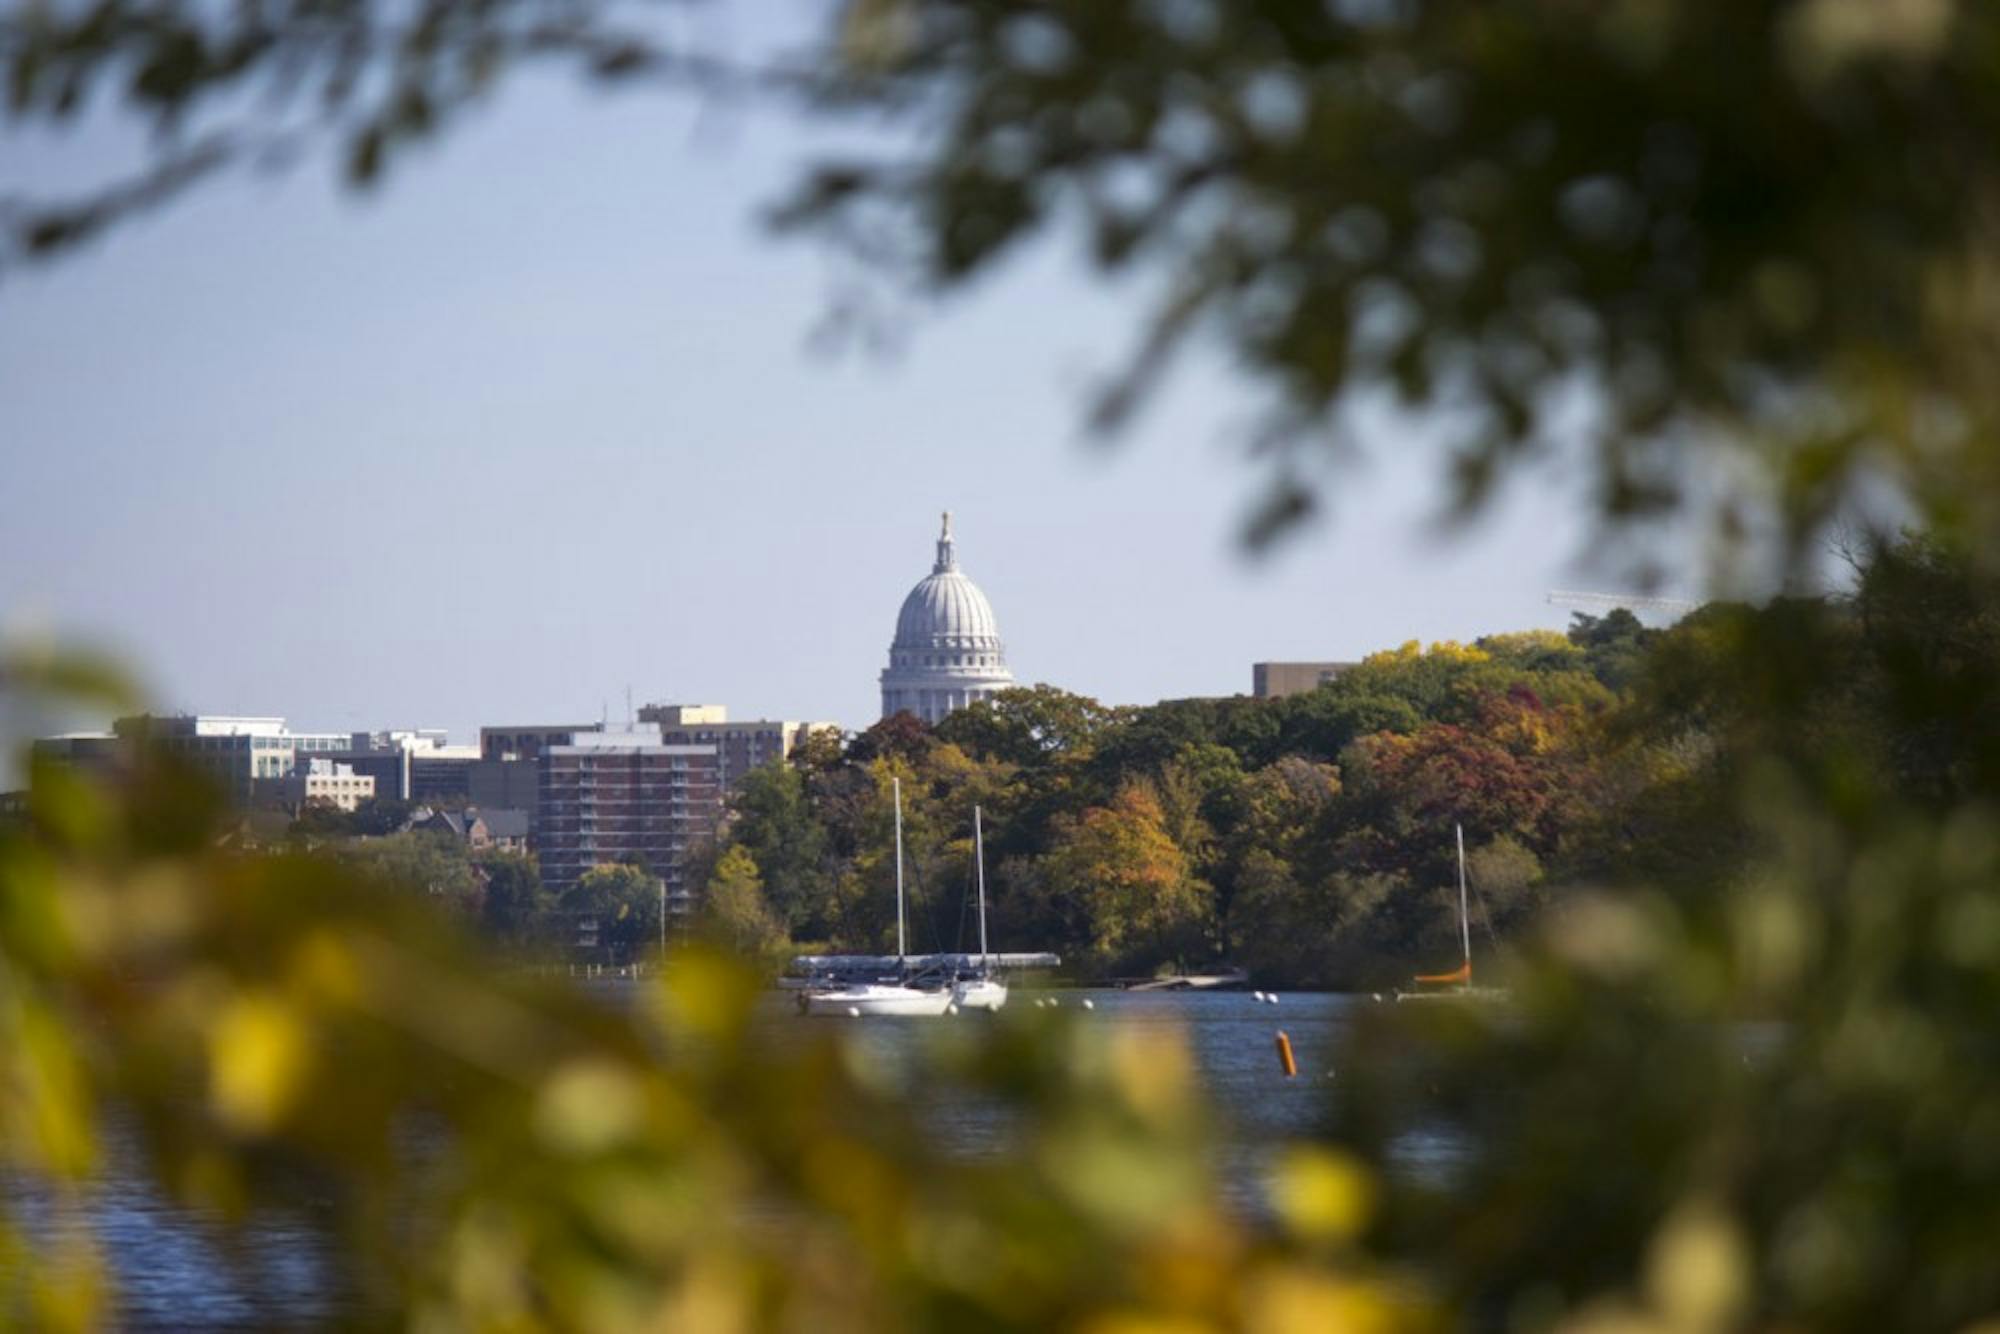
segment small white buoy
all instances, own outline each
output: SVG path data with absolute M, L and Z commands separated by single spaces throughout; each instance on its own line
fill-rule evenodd
M 1253 1001 L 1260 1003 L 1264 1000 L 1264 994 L 1260 989 L 1252 992 Z
M 858 1007 L 850 1006 L 847 1010 L 849 1017 L 860 1017 L 861 1012 Z
M 1382 993 L 1376 992 L 1378 993 L 1372 993 L 1372 997 L 1373 1001 L 1380 1003 L 1383 999 Z
M 1081 1003 L 1083 1008 L 1087 1010 L 1094 1009 L 1094 1003 L 1090 998 L 1084 998 Z
M 1036 1008 L 1044 1008 L 1046 1003 L 1043 999 L 1038 998 L 1034 1002 Z
M 1270 1004 L 1275 1005 L 1279 1004 L 1279 997 L 1274 993 L 1270 993 L 1265 996 L 1265 1000 Z
M 1050 997 L 1048 1001 L 1049 1007 L 1059 1007 L 1059 998 Z
M 949 1003 L 946 1008 L 947 1015 L 956 1015 L 959 1011 L 959 1006 L 955 1003 Z

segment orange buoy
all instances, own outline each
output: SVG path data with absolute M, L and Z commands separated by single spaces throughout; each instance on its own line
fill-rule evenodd
M 1275 1044 L 1281 1067 L 1287 1078 L 1295 1077 L 1297 1073 L 1297 1066 L 1291 1042 L 1287 1034 L 1281 1030 L 1276 1033 Z

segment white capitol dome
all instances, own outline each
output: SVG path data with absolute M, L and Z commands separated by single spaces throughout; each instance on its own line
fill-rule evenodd
M 884 718 L 905 711 L 933 724 L 954 710 L 986 698 L 1013 685 L 992 608 L 978 586 L 957 567 L 949 513 L 945 513 L 933 571 L 910 591 L 901 607 L 887 666 L 880 676 Z

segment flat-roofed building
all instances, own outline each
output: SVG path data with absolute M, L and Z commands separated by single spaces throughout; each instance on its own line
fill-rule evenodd
M 546 747 L 571 744 L 579 734 L 605 731 L 604 722 L 581 724 L 529 724 L 481 726 L 479 748 L 481 757 L 489 760 L 514 759 L 535 761 Z
M 1273 699 L 1309 691 L 1336 678 L 1358 664 L 1351 662 L 1261 662 L 1253 664 L 1253 695 L 1260 699 Z
M 77 733 L 36 743 L 36 756 L 93 770 L 112 772 L 128 769 L 142 749 L 166 755 L 211 777 L 229 802 L 248 806 L 261 784 L 272 784 L 292 771 L 302 757 L 330 754 L 346 745 L 345 733 L 297 733 L 287 730 L 284 718 L 217 715 L 138 715 L 117 719 L 109 733 Z
M 409 801 L 462 804 L 470 799 L 470 770 L 481 758 L 479 748 L 472 746 L 434 746 L 429 748 L 413 750 L 409 753 Z
M 838 724 L 784 720 L 746 720 L 730 722 L 725 705 L 648 704 L 639 710 L 639 721 L 659 727 L 664 744 L 716 746 L 723 786 L 732 790 L 744 776 L 761 765 L 787 760 L 798 741 L 816 731 L 840 732 Z
M 35 760 L 64 766 L 88 773 L 108 775 L 122 770 L 130 753 L 130 745 L 112 731 L 80 731 L 34 740 L 30 751 Z
M 538 762 L 531 760 L 482 758 L 470 765 L 468 772 L 468 804 L 484 809 L 509 809 L 533 812 L 538 792 Z
M 478 806 L 523 809 L 529 812 L 532 840 L 540 818 L 540 756 L 550 747 L 573 744 L 578 736 L 604 732 L 604 722 L 585 723 L 483 725 L 480 730 L 479 759 L 467 770 L 468 803 Z
M 361 803 L 375 797 L 375 780 L 373 776 L 357 774 L 351 766 L 321 757 L 309 757 L 303 764 L 278 781 L 277 788 L 284 803 L 296 810 L 313 803 L 329 805 L 350 813 Z
M 375 779 L 377 797 L 402 801 L 411 801 L 413 788 L 412 757 L 417 754 L 437 752 L 448 748 L 448 733 L 442 729 L 397 729 L 381 731 L 351 733 L 348 748 L 331 753 L 328 757 Z
M 641 863 L 664 880 L 669 913 L 684 914 L 693 908 L 694 888 L 685 881 L 688 856 L 713 836 L 722 810 L 723 785 L 716 746 L 666 744 L 657 726 L 641 724 L 626 732 L 581 731 L 569 743 L 542 746 L 538 760 L 539 786 L 534 841 L 544 885 L 560 896 L 595 866 L 625 862 Z

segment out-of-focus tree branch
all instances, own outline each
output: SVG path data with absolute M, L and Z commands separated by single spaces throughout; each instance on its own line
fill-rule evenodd
M 902 289 L 951 291 L 1039 236 L 1079 238 L 1105 273 L 1137 273 L 1158 295 L 1092 417 L 1101 430 L 1130 423 L 1179 349 L 1217 348 L 1266 399 L 1255 450 L 1273 488 L 1252 535 L 1276 536 L 1313 509 L 1356 395 L 1383 388 L 1450 427 L 1441 476 L 1461 509 L 1475 508 L 1524 461 L 1560 448 L 1587 456 L 1596 509 L 1615 526 L 1670 512 L 1707 488 L 1727 528 L 1772 524 L 1797 556 L 1870 485 L 1888 484 L 1929 519 L 1982 537 L 2000 529 L 2000 395 L 1988 372 L 2000 343 L 2000 14 L 1973 0 L 1696 0 L 1674 5 L 1442 0 L 1124 0 L 849 0 L 796 65 L 733 64 L 676 38 L 683 7 L 516 0 L 290 0 L 223 8 L 110 0 L 89 8 L 16 0 L 0 18 L 9 123 L 50 125 L 109 103 L 160 133 L 148 167 L 77 199 L 6 201 L 0 265 L 53 255 L 229 166 L 326 139 L 357 187 L 527 65 L 566 67 L 589 79 L 756 100 L 881 128 L 877 149 L 829 155 L 775 211 L 780 225 L 820 236 Z M 1719 485 L 1720 457 L 1752 482 Z

